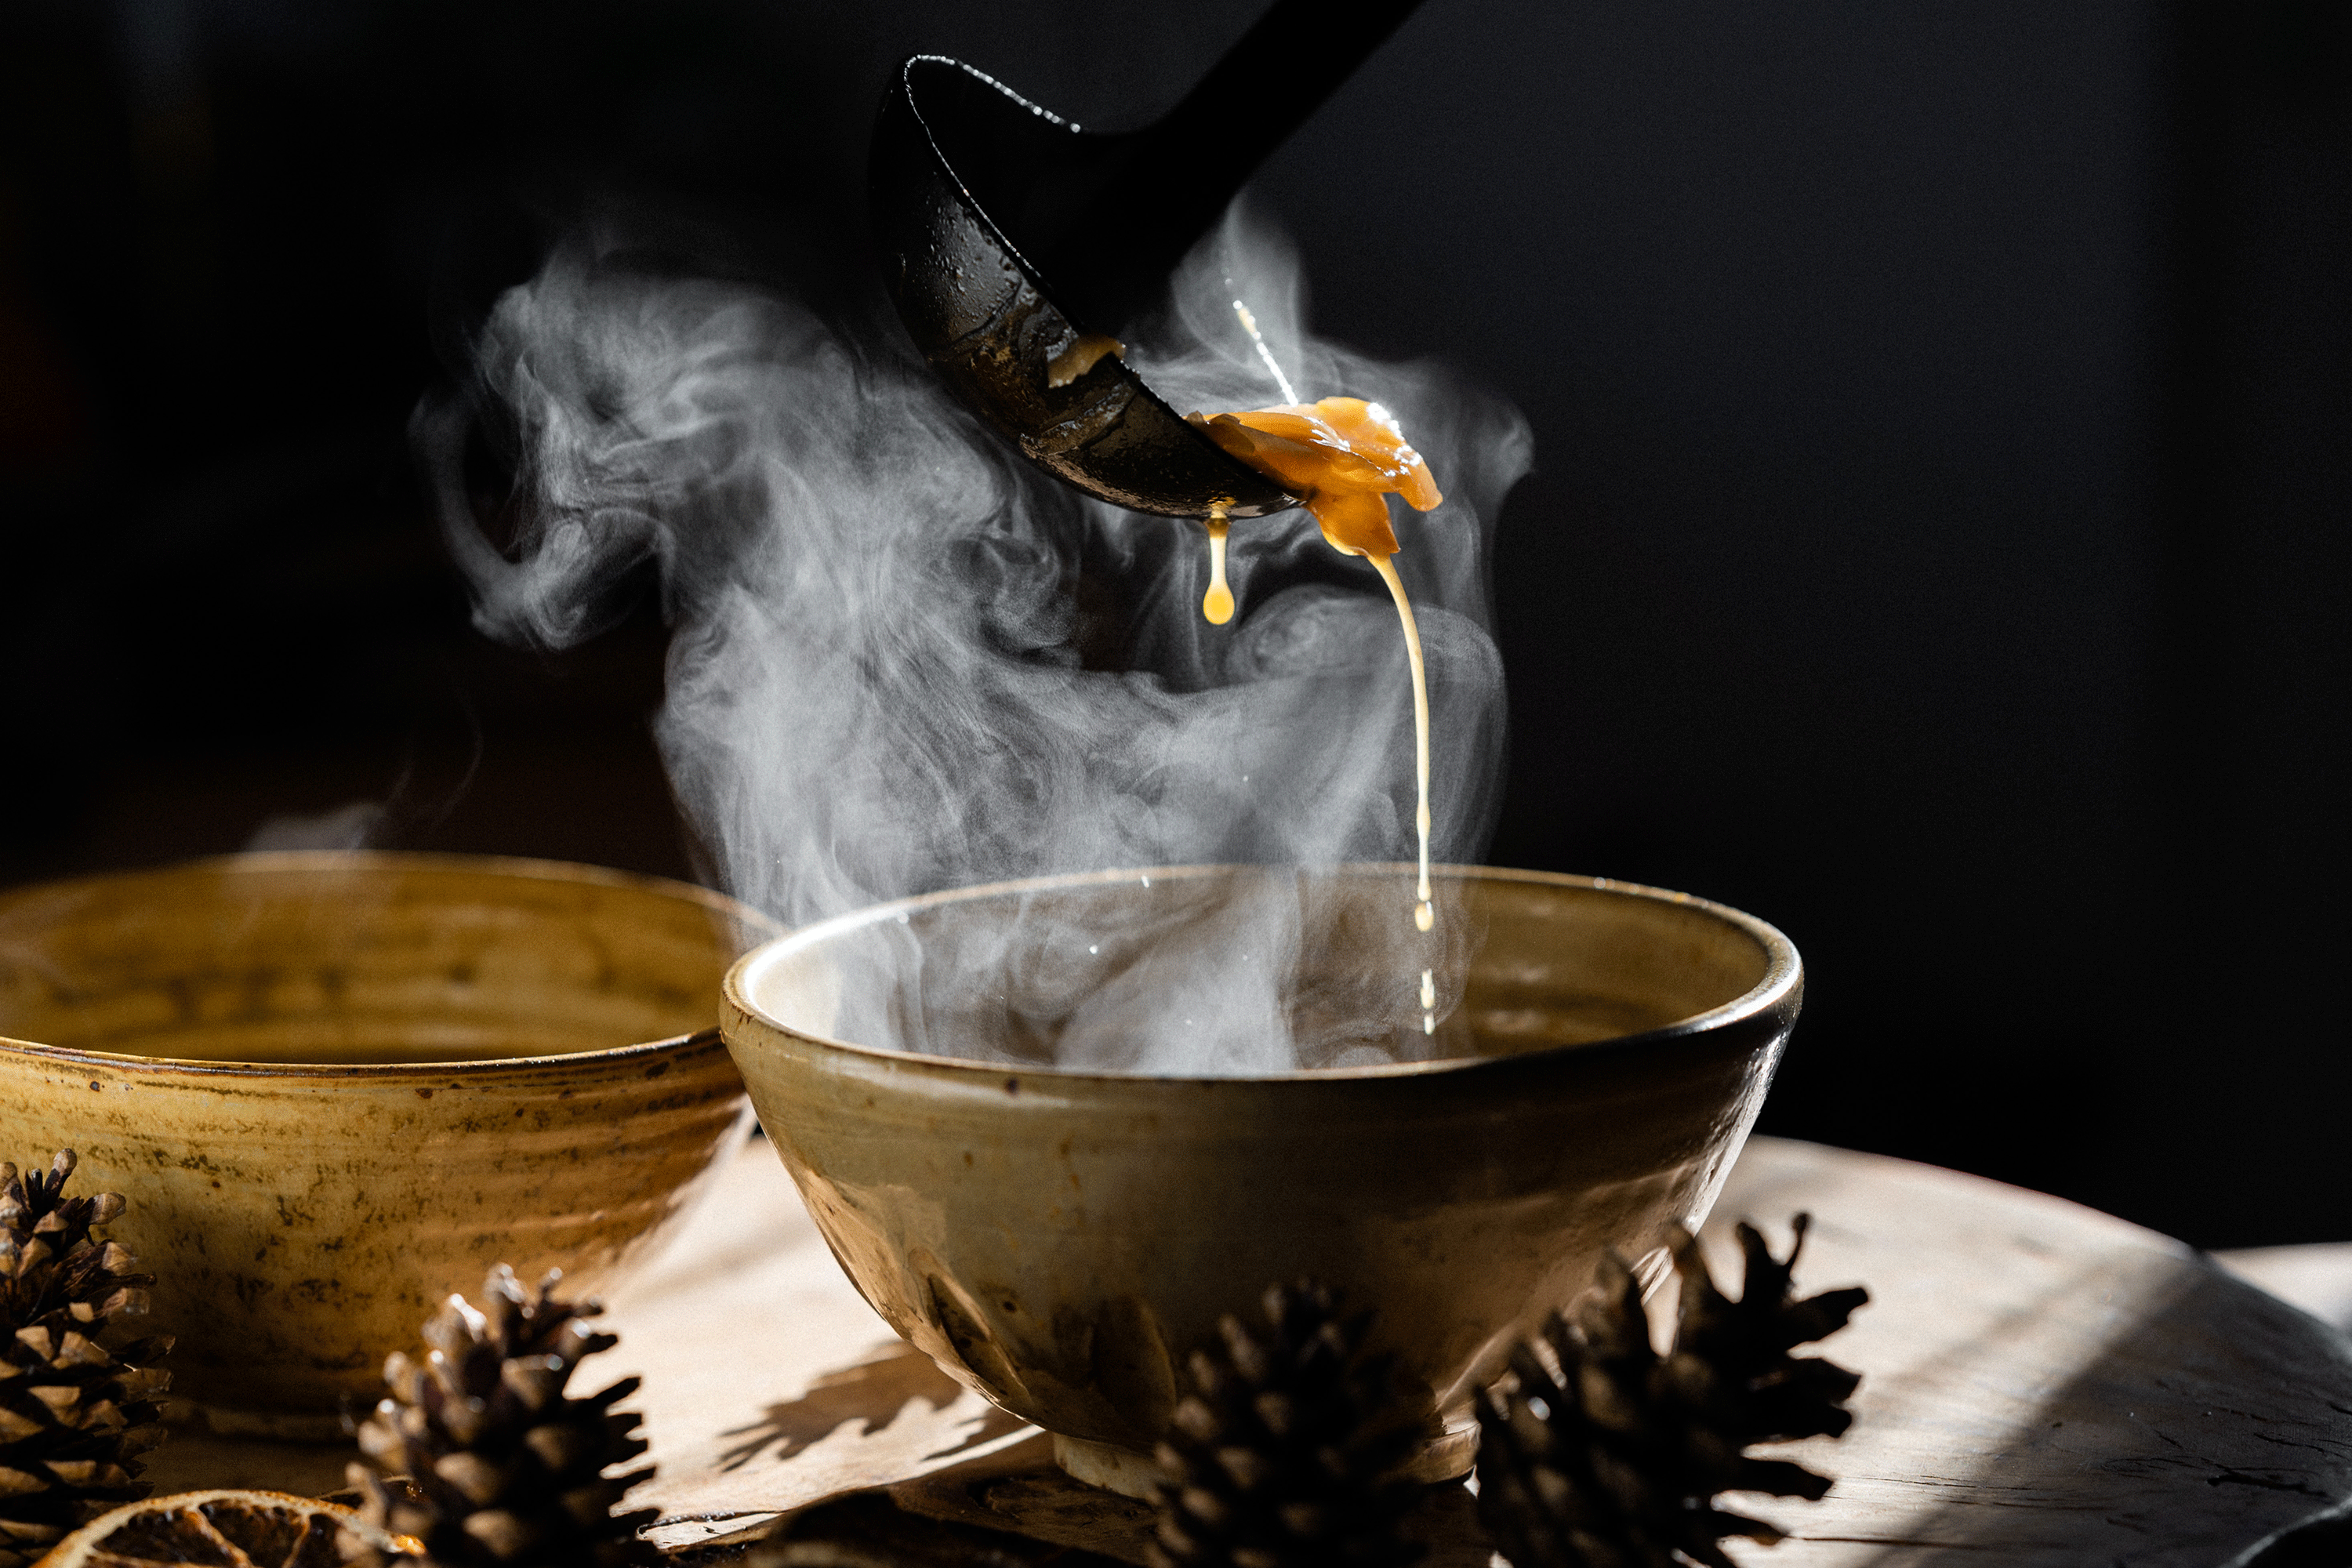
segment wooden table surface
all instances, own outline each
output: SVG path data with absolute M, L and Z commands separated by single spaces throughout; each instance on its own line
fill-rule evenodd
M 1760 1138 L 1744 1153 L 1706 1234 L 1721 1276 L 1737 1279 L 1729 1224 L 1750 1216 L 1783 1244 L 1787 1216 L 1802 1208 L 1816 1219 L 1797 1281 L 1801 1292 L 1862 1282 L 1874 1299 L 1824 1350 L 1864 1375 L 1848 1436 L 1790 1446 L 1789 1456 L 1839 1479 L 1821 1504 L 1741 1498 L 1738 1506 L 1792 1532 L 1779 1547 L 1730 1546 L 1741 1563 L 1788 1568 L 1945 1563 L 2220 1565 L 2250 1543 L 2352 1490 L 2352 1342 L 2317 1316 L 2352 1311 L 2352 1247 L 2273 1249 L 2213 1258 L 2124 1222 L 2041 1194 L 1906 1162 Z M 1140 1510 L 1065 1482 L 1044 1466 L 1042 1438 L 956 1384 L 889 1332 L 841 1276 L 769 1147 L 755 1141 L 659 1263 L 610 1306 L 622 1345 L 583 1372 L 586 1387 L 635 1371 L 659 1477 L 632 1500 L 663 1510 L 662 1542 L 686 1546 L 856 1488 L 898 1484 L 902 1503 L 926 1512 L 985 1517 L 1139 1563 Z M 349 1450 L 231 1442 L 188 1431 L 156 1454 L 150 1470 L 163 1490 L 238 1483 L 310 1492 L 338 1488 Z M 1463 1507 L 1448 1500 L 1429 1568 L 1482 1568 L 1488 1557 Z

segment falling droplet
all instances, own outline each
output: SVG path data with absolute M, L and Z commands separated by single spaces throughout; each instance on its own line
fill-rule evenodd
M 1222 511 L 1213 511 L 1206 521 L 1210 549 L 1210 583 L 1202 601 L 1202 612 L 1206 620 L 1214 625 L 1227 625 L 1234 612 L 1234 601 L 1226 581 L 1226 552 L 1229 521 Z
M 1436 998 L 1433 970 L 1424 969 L 1422 975 L 1420 995 L 1421 1005 L 1424 1010 L 1433 1009 Z
M 1417 904 L 1414 915 L 1416 926 L 1421 931 L 1428 931 L 1433 929 L 1434 918 L 1433 904 L 1425 898 Z

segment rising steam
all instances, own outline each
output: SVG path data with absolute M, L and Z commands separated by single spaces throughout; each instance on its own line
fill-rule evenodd
M 477 624 L 498 637 L 560 649 L 602 629 L 621 580 L 652 563 L 675 629 L 658 738 L 677 795 L 719 881 L 794 925 L 907 894 L 1060 871 L 1233 861 L 1314 866 L 1412 855 L 1411 700 L 1398 626 L 1373 573 L 1330 552 L 1303 511 L 1234 525 L 1232 582 L 1241 609 L 1229 627 L 1202 622 L 1206 556 L 1197 526 L 1124 512 L 1079 496 L 1034 469 L 962 412 L 888 324 L 827 321 L 785 293 L 743 282 L 654 274 L 615 248 L 581 242 L 499 300 L 477 344 L 481 405 L 420 418 L 451 544 L 475 591 Z M 1475 859 L 1491 823 L 1502 739 L 1501 668 L 1487 626 L 1485 552 L 1501 498 L 1528 465 L 1528 431 L 1517 413 L 1427 365 L 1382 365 L 1306 335 L 1297 260 L 1283 242 L 1235 217 L 1185 264 L 1164 316 L 1136 333 L 1129 362 L 1181 411 L 1265 406 L 1280 396 L 1232 307 L 1243 299 L 1299 396 L 1366 395 L 1394 410 L 1447 494 L 1434 513 L 1398 512 L 1401 568 L 1420 608 L 1434 710 L 1433 853 Z M 518 437 L 517 538 L 502 552 L 484 535 L 462 481 L 464 425 L 486 416 Z M 1249 1071 L 1281 1063 L 1177 1047 L 1118 1065 Z

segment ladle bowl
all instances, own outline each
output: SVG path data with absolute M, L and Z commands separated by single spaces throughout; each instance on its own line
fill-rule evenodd
M 1682 895 L 1569 876 L 1460 868 L 1441 872 L 1440 903 L 1467 937 L 1459 1005 L 1437 1037 L 1456 1054 L 1431 1060 L 1222 1078 L 1073 1071 L 1052 1065 L 1058 1036 L 1092 994 L 1216 920 L 1223 892 L 1308 874 L 1240 867 L 1070 877 L 957 891 L 884 906 L 806 928 L 746 956 L 726 980 L 722 1030 L 768 1131 L 844 1269 L 882 1317 L 961 1382 L 1055 1435 L 1061 1463 L 1082 1479 L 1139 1494 L 1194 1348 L 1212 1342 L 1223 1314 L 1253 1315 L 1267 1285 L 1313 1277 L 1374 1316 L 1370 1348 L 1392 1354 L 1425 1440 L 1414 1473 L 1434 1479 L 1466 1469 L 1475 1443 L 1472 1401 L 1519 1338 L 1581 1293 L 1611 1248 L 1659 1279 L 1668 1226 L 1704 1219 L 1754 1120 L 1799 1009 L 1801 962 L 1786 938 L 1753 917 Z M 1375 865 L 1318 874 L 1318 894 L 1350 921 L 1397 919 L 1408 905 L 1408 870 Z M 1303 984 L 1361 955 L 1309 945 L 1299 963 Z M 942 977 L 993 952 L 995 981 L 975 987 Z M 940 1056 L 898 1048 L 919 1029 Z
M 1074 152 L 1077 129 L 962 63 L 936 56 L 906 60 L 877 121 L 871 160 L 871 206 L 886 285 L 915 344 L 959 399 L 1034 463 L 1081 490 L 1129 510 L 1175 516 L 1255 517 L 1287 509 L 1297 500 L 1199 434 L 1118 356 L 1107 354 L 1066 386 L 1051 385 L 1050 366 L 1081 334 L 1038 273 L 989 216 L 982 169 L 1047 162 Z M 1018 200 L 1010 193 L 993 198 L 999 211 Z
M 1039 466 L 1087 494 L 1134 510 L 1181 517 L 1256 517 L 1298 505 L 1300 500 L 1217 448 L 1112 353 L 1058 387 L 1053 363 L 1085 335 L 1114 337 L 1159 298 L 1181 255 L 1220 216 L 1252 172 L 1411 13 L 1418 0 L 1364 0 L 1339 20 L 1316 0 L 1277 0 L 1181 101 L 1147 127 L 1119 133 L 1091 132 L 1023 98 L 977 68 L 943 56 L 912 56 L 896 71 L 876 118 L 869 161 L 869 210 L 884 282 L 915 344 L 964 405 Z

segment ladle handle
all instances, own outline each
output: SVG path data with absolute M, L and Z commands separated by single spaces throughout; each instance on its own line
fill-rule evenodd
M 1147 132 L 1151 140 L 1234 171 L 1233 188 L 1237 186 L 1378 49 L 1419 4 L 1419 0 L 1368 0 L 1349 7 L 1335 7 L 1329 0 L 1276 0 L 1182 100 Z
M 1330 0 L 1276 0 L 1181 101 L 1152 125 L 1128 137 L 1113 177 L 1070 227 L 1047 263 L 1048 275 L 1069 281 L 1078 314 L 1102 329 L 1150 303 L 1184 253 L 1218 218 L 1246 180 L 1412 13 L 1420 0 L 1367 0 L 1349 9 L 1335 8 Z

